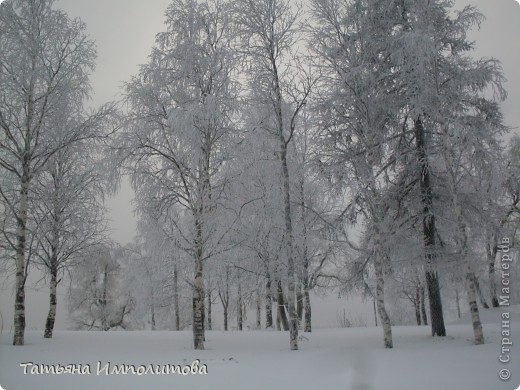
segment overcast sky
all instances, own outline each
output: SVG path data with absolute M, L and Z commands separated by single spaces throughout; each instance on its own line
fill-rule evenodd
M 71 17 L 80 17 L 87 25 L 88 34 L 96 41 L 98 50 L 97 68 L 91 79 L 94 92 L 92 106 L 97 106 L 105 102 L 120 99 L 120 88 L 123 82 L 138 71 L 139 64 L 145 63 L 157 33 L 164 30 L 164 13 L 170 0 L 56 0 L 55 7 L 65 10 Z M 479 56 L 494 57 L 502 61 L 504 71 L 508 81 L 505 86 L 510 96 L 503 106 L 507 125 L 520 128 L 520 6 L 513 0 L 457 0 L 455 8 L 460 9 L 467 4 L 474 4 L 487 18 L 480 30 L 472 33 L 471 38 L 477 42 L 477 52 Z M 112 237 L 122 244 L 130 242 L 135 234 L 135 219 L 133 215 L 131 201 L 133 193 L 127 183 L 123 183 L 120 193 L 108 202 L 113 231 Z M 30 280 L 27 285 L 27 329 L 42 328 L 48 307 L 47 286 L 42 284 L 38 291 L 34 290 Z M 0 318 L 5 330 L 9 330 L 12 323 L 12 314 L 13 298 L 11 293 L 12 279 L 9 283 L 0 285 L 2 299 L 0 299 Z M 328 310 L 314 317 L 316 321 L 321 320 L 319 326 L 338 326 L 335 322 L 336 311 L 348 303 L 332 298 L 328 301 L 332 306 L 319 305 L 319 310 Z M 61 302 L 58 311 L 56 328 L 61 330 L 66 326 L 65 319 L 64 291 L 62 286 L 58 298 Z M 350 304 L 350 311 L 371 317 L 371 305 L 358 305 L 353 310 Z

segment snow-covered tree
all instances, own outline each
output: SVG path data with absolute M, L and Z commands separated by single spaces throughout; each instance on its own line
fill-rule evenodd
M 59 149 L 48 161 L 41 173 L 34 181 L 34 191 L 36 200 L 31 218 L 35 219 L 36 232 L 35 237 L 37 244 L 35 258 L 35 263 L 41 265 L 50 277 L 50 307 L 45 328 L 44 337 L 48 338 L 52 337 L 56 313 L 57 301 L 56 291 L 58 283 L 62 280 L 64 273 L 80 259 L 82 252 L 104 240 L 103 201 L 103 185 L 101 176 L 93 160 L 94 152 L 86 142 L 79 142 Z
M 15 237 L 7 241 L 16 258 L 14 338 L 13 345 L 24 345 L 25 311 L 25 283 L 27 275 L 26 267 L 29 238 L 28 225 L 31 211 L 30 206 L 33 181 L 46 166 L 50 158 L 65 145 L 93 136 L 99 128 L 91 124 L 107 113 L 105 108 L 87 118 L 83 117 L 83 102 L 90 90 L 88 78 L 94 67 L 95 51 L 94 43 L 86 38 L 84 23 L 77 19 L 71 20 L 64 12 L 53 9 L 53 0 L 14 0 L 3 3 L 0 10 L 0 108 L 0 162 L 1 172 L 0 193 L 3 205 L 11 219 L 4 225 L 9 232 L 16 230 Z M 55 129 L 65 127 L 67 131 L 57 144 Z M 84 118 L 80 123 L 70 120 Z
M 375 297 L 384 332 L 384 343 L 386 348 L 392 348 L 390 320 L 385 307 L 384 292 L 384 269 L 390 255 L 388 248 L 392 233 L 388 228 L 390 199 L 388 195 L 395 173 L 390 171 L 398 164 L 399 154 L 394 151 L 399 142 L 393 141 L 392 133 L 400 120 L 398 100 L 387 93 L 392 84 L 391 68 L 381 55 L 385 48 L 387 29 L 392 20 L 380 17 L 386 12 L 384 8 L 362 1 L 317 0 L 313 2 L 313 13 L 318 25 L 314 34 L 315 48 L 329 70 L 322 87 L 319 109 L 323 118 L 318 131 L 322 145 L 318 156 L 319 166 L 343 198 L 345 190 L 352 200 L 343 216 L 365 220 L 364 243 L 368 257 L 373 262 L 376 278 Z M 382 19 L 381 24 L 372 23 Z
M 132 184 L 137 193 L 145 193 L 165 215 L 179 215 L 179 220 L 172 219 L 168 220 L 177 230 L 176 237 L 180 246 L 193 259 L 193 333 L 195 349 L 204 349 L 204 295 L 203 263 L 215 253 L 223 235 L 221 228 L 215 218 L 226 181 L 224 172 L 233 136 L 232 118 L 234 114 L 236 90 L 232 75 L 235 60 L 229 45 L 230 34 L 228 6 L 219 1 L 201 3 L 191 0 L 175 0 L 168 8 L 166 14 L 167 31 L 157 35 L 156 45 L 152 51 L 149 63 L 141 67 L 139 74 L 126 84 L 126 92 L 129 109 L 128 129 L 120 137 L 118 146 L 123 155 L 126 166 L 132 176 Z
M 330 145 L 324 147 L 324 154 L 335 148 L 343 152 L 349 162 L 359 164 L 352 169 L 371 191 L 372 210 L 366 220 L 373 224 L 370 235 L 375 242 L 380 236 L 376 230 L 390 238 L 400 231 L 404 233 L 421 221 L 426 284 L 429 298 L 432 335 L 445 335 L 438 271 L 449 251 L 441 237 L 453 237 L 454 231 L 459 238 L 453 243 L 466 270 L 472 269 L 467 252 L 467 217 L 461 210 L 459 173 L 473 171 L 473 157 L 480 161 L 488 160 L 496 151 L 493 146 L 503 129 L 497 102 L 504 97 L 500 64 L 494 59 L 475 60 L 469 55 L 474 46 L 466 38 L 467 30 L 480 22 L 482 15 L 470 6 L 454 14 L 451 10 L 452 2 L 440 1 L 331 1 L 314 1 L 321 23 L 329 27 L 319 30 L 315 37 L 328 65 L 339 77 L 331 99 L 337 96 L 350 96 L 337 102 L 329 121 L 339 129 L 335 138 L 326 138 Z M 466 271 L 467 288 L 474 319 L 476 343 L 482 342 L 476 306 L 473 271 Z M 439 224 L 438 218 L 444 221 L 451 215 L 459 215 L 458 229 L 449 231 L 454 225 Z M 335 173 L 341 180 L 341 165 L 336 165 Z M 490 98 L 485 94 L 489 89 L 496 93 Z M 355 132 L 365 122 L 364 133 Z M 376 168 L 367 178 L 367 167 Z M 362 170 L 359 162 L 364 160 L 367 166 Z M 472 186 L 473 196 L 481 189 Z M 383 251 L 385 257 L 392 254 L 388 251 Z
M 287 258 L 287 279 L 290 345 L 291 350 L 298 350 L 298 324 L 296 308 L 296 283 L 295 278 L 296 262 L 290 182 L 290 172 L 288 158 L 288 149 L 294 134 L 298 127 L 299 116 L 308 99 L 314 80 L 302 65 L 302 57 L 296 54 L 296 46 L 301 43 L 299 25 L 302 14 L 301 6 L 292 7 L 288 1 L 282 0 L 240 0 L 235 3 L 235 18 L 240 34 L 240 49 L 245 55 L 250 88 L 249 100 L 252 107 L 258 107 L 261 117 L 255 127 L 262 130 L 274 141 L 275 147 L 273 151 L 278 158 L 282 186 L 284 225 L 284 248 Z
M 93 329 L 105 331 L 115 328 L 127 329 L 129 325 L 127 319 L 129 315 L 133 310 L 135 305 L 135 301 L 130 285 L 122 284 L 123 276 L 126 272 L 123 268 L 123 251 L 120 247 L 105 245 L 99 245 L 88 249 L 82 262 L 75 266 L 68 298 L 68 304 L 69 316 L 74 328 L 91 330 Z

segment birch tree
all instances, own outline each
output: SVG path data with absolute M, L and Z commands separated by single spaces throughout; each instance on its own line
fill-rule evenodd
M 236 90 L 230 77 L 235 61 L 228 44 L 229 36 L 228 12 L 225 5 L 218 1 L 199 4 L 191 0 L 175 0 L 168 8 L 166 14 L 167 31 L 158 35 L 148 64 L 142 66 L 139 74 L 126 84 L 127 100 L 130 108 L 128 129 L 119 140 L 119 145 L 132 178 L 133 187 L 137 192 L 148 191 L 162 210 L 174 209 L 182 218 L 182 225 L 173 220 L 169 221 L 176 227 L 183 247 L 193 260 L 193 336 L 195 349 L 204 349 L 204 298 L 203 265 L 219 241 L 217 237 L 217 222 L 209 216 L 214 215 L 220 195 L 226 182 L 223 170 L 233 133 L 232 120 Z
M 390 319 L 385 307 L 384 288 L 384 268 L 389 259 L 388 240 L 393 232 L 387 230 L 388 200 L 386 193 L 391 186 L 390 170 L 398 165 L 399 154 L 394 152 L 397 143 L 392 141 L 392 132 L 399 119 L 399 101 L 386 92 L 392 87 L 392 76 L 389 66 L 381 55 L 387 42 L 384 38 L 388 31 L 386 17 L 381 16 L 386 10 L 369 2 L 355 1 L 318 0 L 313 2 L 313 14 L 318 24 L 314 32 L 314 47 L 325 63 L 328 71 L 321 89 L 319 107 L 321 119 L 319 137 L 322 143 L 318 159 L 319 168 L 327 175 L 342 198 L 346 192 L 353 199 L 343 214 L 364 217 L 367 226 L 364 232 L 366 251 L 374 267 L 376 279 L 375 298 L 384 331 L 384 344 L 387 349 L 393 347 Z M 373 20 L 383 20 L 381 25 L 372 24 Z
M 246 56 L 248 69 L 247 70 L 252 88 L 251 101 L 266 107 L 268 115 L 257 125 L 277 141 L 278 146 L 275 152 L 279 158 L 281 175 L 285 223 L 285 248 L 287 255 L 287 273 L 290 349 L 298 350 L 298 325 L 295 301 L 296 288 L 295 283 L 295 250 L 290 185 L 290 175 L 288 159 L 288 148 L 298 125 L 299 114 L 307 101 L 314 80 L 300 67 L 302 60 L 293 52 L 298 42 L 298 24 L 302 13 L 300 7 L 292 8 L 289 2 L 284 0 L 266 0 L 260 1 L 242 0 L 235 3 L 235 16 L 239 29 L 241 41 L 240 49 Z
M 454 214 L 457 219 L 458 242 L 461 263 L 465 264 L 468 299 L 472 315 L 476 344 L 484 343 L 475 296 L 475 278 L 468 254 L 467 233 L 458 186 L 457 171 L 463 170 L 471 178 L 472 166 L 497 157 L 495 146 L 500 135 L 505 131 L 498 104 L 506 96 L 502 86 L 503 77 L 499 62 L 494 59 L 474 59 L 469 56 L 474 46 L 467 40 L 467 30 L 481 22 L 483 17 L 474 7 L 466 7 L 452 18 L 448 15 L 451 3 L 437 2 L 419 2 L 412 6 L 403 6 L 404 23 L 403 34 L 403 51 L 395 56 L 402 62 L 401 75 L 410 113 L 413 120 L 417 150 L 417 157 L 421 167 L 421 191 L 424 210 L 424 227 L 427 262 L 427 279 L 431 309 L 432 334 L 445 335 L 441 316 L 442 311 L 434 305 L 440 305 L 440 296 L 436 298 L 435 273 L 432 262 L 435 255 L 435 215 L 440 213 L 434 209 L 433 195 L 442 191 L 442 183 L 432 181 L 432 174 L 436 169 L 432 157 L 439 154 L 446 165 L 446 176 Z M 468 161 L 460 158 L 468 153 L 473 157 Z M 485 96 L 487 88 L 495 93 L 490 97 Z M 453 126 L 455 133 L 450 132 Z
M 35 196 L 38 200 L 34 206 L 33 218 L 37 227 L 36 235 L 37 247 L 35 263 L 42 265 L 50 277 L 50 306 L 45 327 L 44 338 L 52 338 L 57 305 L 57 287 L 65 272 L 77 262 L 83 252 L 90 247 L 103 241 L 104 225 L 103 215 L 104 209 L 102 204 L 103 196 L 103 185 L 101 177 L 92 158 L 94 151 L 86 142 L 79 142 L 60 149 L 50 158 L 39 176 L 35 179 L 34 188 Z
M 0 15 L 0 83 L 2 87 L 0 94 L 0 165 L 2 171 L 0 189 L 3 205 L 8 208 L 13 219 L 7 223 L 11 226 L 16 225 L 16 238 L 10 242 L 12 250 L 16 253 L 16 283 L 13 345 L 24 345 L 25 311 L 25 283 L 27 275 L 26 267 L 28 243 L 28 221 L 31 217 L 30 200 L 33 182 L 53 155 L 65 145 L 93 136 L 94 132 L 90 125 L 98 117 L 106 114 L 106 107 L 85 121 L 69 129 L 58 144 L 54 140 L 53 126 L 62 123 L 69 123 L 69 118 L 82 114 L 83 102 L 90 90 L 88 76 L 94 67 L 95 51 L 94 43 L 86 38 L 84 23 L 77 19 L 71 20 L 64 12 L 53 9 L 53 0 L 32 0 L 28 1 L 14 0 L 2 4 Z

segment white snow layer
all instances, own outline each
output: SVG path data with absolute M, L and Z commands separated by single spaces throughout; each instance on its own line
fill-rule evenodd
M 416 390 L 513 390 L 520 386 L 520 307 L 509 307 L 512 319 L 510 328 L 512 344 L 508 364 L 499 361 L 503 339 L 500 309 L 481 310 L 486 340 L 485 345 L 475 346 L 472 341 L 472 329 L 466 317 L 447 327 L 448 337 L 429 337 L 430 326 L 401 326 L 393 328 L 394 350 L 383 349 L 382 328 L 371 327 L 317 330 L 311 333 L 300 333 L 299 351 L 290 351 L 288 333 L 272 331 L 207 331 L 204 351 L 192 350 L 191 331 L 128 331 L 112 332 L 56 331 L 53 339 L 44 339 L 41 332 L 26 332 L 26 346 L 11 346 L 12 334 L 4 332 L 0 338 L 0 385 L 4 390 L 33 389 L 112 389 L 240 389 L 279 389 Z M 134 365 L 136 372 L 142 372 L 150 365 L 162 367 L 166 364 L 188 366 L 198 359 L 199 369 L 206 365 L 208 374 L 154 374 L 150 370 L 142 376 L 130 371 L 126 374 L 97 373 L 98 363 L 102 369 L 108 362 L 113 366 Z M 41 373 L 45 364 L 47 370 L 74 363 L 83 370 L 90 369 L 90 374 L 61 374 Z M 508 381 L 499 380 L 499 371 L 506 368 L 512 374 Z M 27 366 L 25 375 L 23 363 L 32 363 L 36 366 Z

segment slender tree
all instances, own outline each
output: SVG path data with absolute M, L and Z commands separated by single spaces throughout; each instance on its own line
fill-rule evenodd
M 244 52 L 248 66 L 247 72 L 250 78 L 251 91 L 250 98 L 255 106 L 264 106 L 267 114 L 257 125 L 273 138 L 278 143 L 275 153 L 279 157 L 285 221 L 285 248 L 287 255 L 287 273 L 290 350 L 298 350 L 298 323 L 296 309 L 296 288 L 295 277 L 296 267 L 292 209 L 290 186 L 290 174 L 288 158 L 288 147 L 297 128 L 300 112 L 305 105 L 313 83 L 300 65 L 302 60 L 294 55 L 293 49 L 297 42 L 298 21 L 301 16 L 301 9 L 297 7 L 295 12 L 287 0 L 240 0 L 235 3 L 235 18 L 238 25 L 241 41 L 240 50 Z
M 57 125 L 71 124 L 70 118 L 82 116 L 82 105 L 90 90 L 88 76 L 94 67 L 95 51 L 94 43 L 86 38 L 84 23 L 77 19 L 71 20 L 64 12 L 53 9 L 53 0 L 16 0 L 3 3 L 0 15 L 0 81 L 2 87 L 0 93 L 0 160 L 1 174 L 0 192 L 4 206 L 12 218 L 7 225 L 8 229 L 16 230 L 15 238 L 9 241 L 11 248 L 16 254 L 16 283 L 13 345 L 24 345 L 25 311 L 25 283 L 27 275 L 26 267 L 29 238 L 28 223 L 31 216 L 30 202 L 33 182 L 53 155 L 65 145 L 93 136 L 92 123 L 102 114 L 104 110 L 69 128 L 56 144 L 54 130 Z
M 158 35 L 149 63 L 141 67 L 141 71 L 126 86 L 130 123 L 129 129 L 119 140 L 119 150 L 123 155 L 132 176 L 132 183 L 138 193 L 146 193 L 165 215 L 179 215 L 184 222 L 180 224 L 174 219 L 168 220 L 177 230 L 176 240 L 193 260 L 193 336 L 195 349 L 204 349 L 204 291 L 203 266 L 222 236 L 217 229 L 218 223 L 213 217 L 226 180 L 222 173 L 232 139 L 233 130 L 231 123 L 234 107 L 235 91 L 231 76 L 235 60 L 229 48 L 229 17 L 226 5 L 218 1 L 199 4 L 191 0 L 177 0 L 170 5 L 166 13 L 167 31 Z
M 88 248 L 103 241 L 105 231 L 103 217 L 103 182 L 98 168 L 92 158 L 94 152 L 85 141 L 63 147 L 57 151 L 48 161 L 45 168 L 34 182 L 34 191 L 36 200 L 32 216 L 35 220 L 37 248 L 35 256 L 35 263 L 42 265 L 50 277 L 50 307 L 46 322 L 44 338 L 52 338 L 57 306 L 57 286 L 65 271 L 72 267 Z

